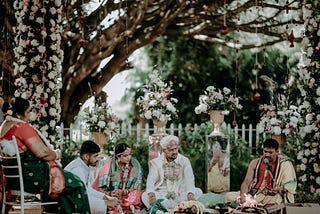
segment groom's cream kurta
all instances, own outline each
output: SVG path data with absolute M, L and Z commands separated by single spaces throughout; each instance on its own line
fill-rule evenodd
M 164 178 L 164 174 L 163 165 L 167 162 L 165 157 L 163 153 L 159 157 L 152 159 L 149 163 L 149 172 L 146 185 L 146 192 L 142 195 L 142 199 L 145 205 L 149 207 L 148 193 L 154 192 L 157 200 L 160 199 L 165 199 L 162 203 L 170 209 L 182 201 L 188 200 L 187 197 L 188 193 L 194 193 L 196 200 L 202 195 L 202 190 L 195 187 L 195 181 L 193 172 L 191 164 L 188 158 L 180 154 L 179 153 L 177 157 L 174 161 L 174 163 L 180 165 L 180 169 L 178 178 L 175 182 L 165 181 Z M 175 192 L 175 197 L 173 200 L 172 198 L 168 199 L 166 195 L 170 192 Z

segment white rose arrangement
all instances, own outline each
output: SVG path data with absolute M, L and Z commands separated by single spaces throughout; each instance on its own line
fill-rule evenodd
M 88 107 L 79 113 L 78 117 L 84 120 L 90 132 L 104 132 L 107 134 L 116 133 L 118 130 L 117 122 L 118 120 L 117 116 L 112 113 L 111 105 L 110 107 L 107 103 L 103 103 L 100 105 L 95 105 L 94 107 L 90 108 Z
M 155 71 L 149 75 L 149 80 L 143 88 L 142 87 L 143 95 L 138 98 L 136 104 L 138 108 L 140 116 L 148 120 L 151 119 L 153 120 L 166 122 L 171 120 L 177 116 L 177 110 L 175 105 L 178 101 L 176 98 L 170 97 L 174 91 L 171 87 L 172 83 L 168 84 L 163 81 L 157 71 Z
M 223 110 L 223 114 L 227 115 L 232 110 L 238 109 L 242 109 L 242 106 L 239 102 L 239 98 L 237 97 L 232 94 L 230 89 L 226 87 L 225 86 L 222 90 L 214 87 L 215 86 L 208 86 L 202 95 L 199 96 L 199 105 L 195 108 L 195 112 L 196 114 L 207 113 L 211 110 Z

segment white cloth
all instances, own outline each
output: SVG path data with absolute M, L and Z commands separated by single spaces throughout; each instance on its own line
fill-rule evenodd
M 92 188 L 91 184 L 89 181 L 89 175 L 90 169 L 83 161 L 80 157 L 79 157 L 69 163 L 65 168 L 65 170 L 70 172 L 76 175 L 85 183 L 87 191 L 90 206 L 92 214 L 106 214 L 107 209 L 105 201 L 103 200 L 104 194 L 104 193 L 98 191 Z
M 174 182 L 169 182 L 169 183 L 164 180 L 164 175 L 163 164 L 167 163 L 166 159 L 163 153 L 160 156 L 154 159 L 150 160 L 149 165 L 149 173 L 147 178 L 146 189 L 142 196 L 142 200 L 146 207 L 150 207 L 149 202 L 148 193 L 154 192 L 157 200 L 159 199 L 163 199 L 165 200 L 161 203 L 169 209 L 170 209 L 177 205 L 179 202 L 187 200 L 188 193 L 194 193 L 196 200 L 203 194 L 201 189 L 195 187 L 195 181 L 193 172 L 191 164 L 188 158 L 180 154 L 179 154 L 174 162 L 182 167 L 179 172 L 178 180 Z M 166 199 L 168 192 L 175 192 L 175 199 Z

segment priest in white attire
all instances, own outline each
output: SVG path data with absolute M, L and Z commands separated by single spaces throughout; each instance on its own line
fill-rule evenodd
M 93 214 L 107 214 L 107 205 L 114 206 L 118 203 L 117 198 L 109 196 L 92 188 L 90 180 L 89 181 L 90 167 L 94 167 L 97 165 L 100 152 L 100 148 L 97 144 L 90 140 L 88 140 L 83 142 L 80 151 L 80 156 L 74 160 L 69 163 L 65 168 L 65 170 L 71 172 L 76 175 L 85 183 L 87 191 L 91 212 Z
M 160 156 L 149 161 L 149 173 L 147 178 L 146 189 L 142 196 L 143 204 L 149 209 L 150 213 L 154 213 L 158 210 L 166 209 L 168 212 L 182 201 L 195 201 L 203 194 L 201 189 L 195 187 L 195 180 L 191 164 L 189 159 L 178 152 L 179 146 L 179 137 L 172 135 L 167 135 L 161 139 L 160 144 L 163 152 Z

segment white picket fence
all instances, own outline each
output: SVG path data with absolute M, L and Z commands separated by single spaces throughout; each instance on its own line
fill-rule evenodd
M 240 137 L 248 142 L 250 147 L 254 146 L 256 142 L 260 140 L 265 138 L 265 135 L 260 135 L 257 129 L 257 127 L 251 124 L 247 126 L 243 125 L 239 127 L 232 128 L 230 124 L 226 124 L 224 123 L 221 128 L 227 130 L 227 134 L 232 132 L 235 133 L 235 139 L 239 139 L 237 138 Z M 120 129 L 119 133 L 122 135 L 127 135 L 136 138 L 136 142 L 138 143 L 144 140 L 148 140 L 150 135 L 154 133 L 154 128 L 149 126 L 147 123 L 143 129 L 140 124 L 133 125 L 129 123 L 123 123 L 120 125 Z M 92 137 L 90 132 L 84 127 L 76 128 L 71 125 L 70 128 L 69 136 L 64 136 L 76 142 L 91 139 Z M 166 133 L 175 135 L 180 136 L 182 132 L 185 128 L 181 124 L 175 125 L 177 124 L 171 124 L 166 126 Z M 199 126 L 195 123 L 192 128 L 195 130 L 199 130 Z M 68 130 L 65 127 L 64 130 Z

